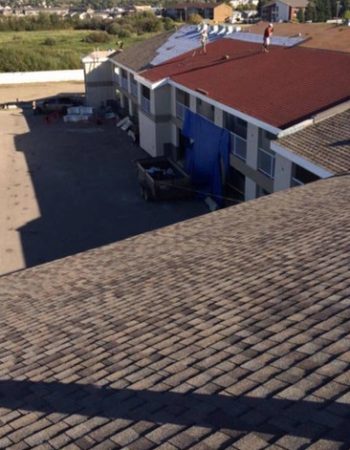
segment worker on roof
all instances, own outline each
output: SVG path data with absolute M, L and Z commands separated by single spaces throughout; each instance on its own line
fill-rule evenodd
M 263 51 L 267 53 L 269 52 L 270 40 L 274 30 L 273 29 L 273 25 L 272 23 L 268 23 L 270 24 L 265 28 L 263 38 Z
M 205 54 L 207 53 L 206 48 L 206 47 L 208 40 L 208 28 L 206 25 L 202 30 L 200 34 L 200 38 L 201 48 L 200 54 L 203 50 L 204 55 Z

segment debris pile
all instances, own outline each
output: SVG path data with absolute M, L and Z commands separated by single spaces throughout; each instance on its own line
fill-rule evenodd
M 64 122 L 74 122 L 89 121 L 93 115 L 93 108 L 88 106 L 75 106 L 67 108 L 67 113 L 63 118 Z

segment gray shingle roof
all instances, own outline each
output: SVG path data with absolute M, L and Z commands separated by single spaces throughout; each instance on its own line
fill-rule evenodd
M 349 448 L 350 382 L 350 282 L 349 277 L 350 175 L 321 181 L 213 213 L 117 243 L 0 278 L 0 422 L 0 447 L 10 450 L 21 448 L 118 449 L 234 449 Z
M 285 148 L 328 170 L 333 173 L 342 173 L 350 170 L 350 108 L 348 110 L 310 126 L 294 134 L 285 137 L 276 141 L 276 143 Z
M 116 54 L 109 59 L 118 62 L 136 72 L 138 72 L 147 68 L 148 68 L 150 63 L 156 55 L 157 49 L 167 41 L 172 32 L 168 31 L 157 35 L 143 41 L 135 44 L 121 52 Z

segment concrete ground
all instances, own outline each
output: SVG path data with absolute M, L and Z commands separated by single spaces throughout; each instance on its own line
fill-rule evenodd
M 146 202 L 141 198 L 133 159 L 148 156 L 128 138 L 126 134 L 111 124 L 102 126 L 75 124 L 66 124 L 61 120 L 48 125 L 42 116 L 34 116 L 31 111 L 8 110 L 0 112 L 0 134 L 2 143 L 0 153 L 0 274 L 35 265 L 109 243 L 205 213 L 207 209 L 203 201 Z M 153 255 L 157 257 L 156 247 Z

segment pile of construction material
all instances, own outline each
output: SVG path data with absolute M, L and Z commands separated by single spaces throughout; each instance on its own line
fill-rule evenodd
M 90 120 L 92 118 L 93 114 L 93 108 L 88 106 L 73 106 L 75 107 L 71 107 L 67 108 L 67 113 L 63 118 L 64 122 L 86 122 Z

